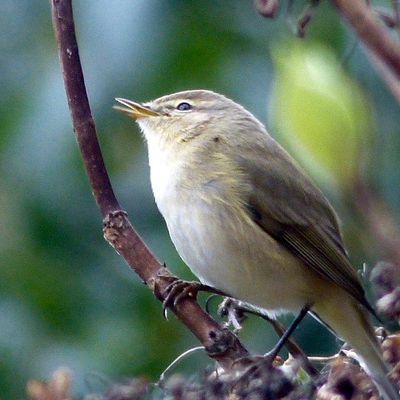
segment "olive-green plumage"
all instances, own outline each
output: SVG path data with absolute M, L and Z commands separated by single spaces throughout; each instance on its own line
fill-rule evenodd
M 124 107 L 116 107 L 136 119 L 142 129 L 148 145 L 152 187 L 157 204 L 166 221 L 170 235 L 180 255 L 202 282 L 273 314 L 283 311 L 296 312 L 306 306 L 356 349 L 364 366 L 372 376 L 385 399 L 400 399 L 398 392 L 387 379 L 385 366 L 366 311 L 374 312 L 365 297 L 360 281 L 347 256 L 334 210 L 320 191 L 287 153 L 267 132 L 264 126 L 243 107 L 221 95 L 206 90 L 195 90 L 168 95 L 144 104 L 135 103 L 129 100 L 117 99 Z

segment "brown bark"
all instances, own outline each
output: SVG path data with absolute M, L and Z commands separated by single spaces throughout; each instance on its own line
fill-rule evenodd
M 78 47 L 76 40 L 71 0 L 52 0 L 52 15 L 66 91 L 74 129 L 93 193 L 105 222 L 104 233 L 105 237 L 118 253 L 123 256 L 128 264 L 150 288 L 159 300 L 163 301 L 165 297 L 165 289 L 175 278 L 154 256 L 134 229 L 128 218 L 126 213 L 119 204 L 113 191 L 97 138 L 94 121 L 91 112 L 85 87 L 84 78 L 80 62 Z M 235 335 L 222 327 L 200 308 L 195 299 L 191 298 L 185 298 L 172 310 L 176 315 L 204 345 L 210 356 L 217 360 L 223 367 L 230 368 L 235 360 L 246 355 L 247 351 L 241 344 Z

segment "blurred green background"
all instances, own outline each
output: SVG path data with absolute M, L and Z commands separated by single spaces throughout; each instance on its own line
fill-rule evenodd
M 306 2 L 297 1 L 291 15 L 285 15 L 287 2 L 283 1 L 279 17 L 274 20 L 265 20 L 255 11 L 252 1 L 138 0 L 76 1 L 74 5 L 77 33 L 88 92 L 106 162 L 118 197 L 137 229 L 157 256 L 182 278 L 193 278 L 174 250 L 151 195 L 146 151 L 138 130 L 133 122 L 111 109 L 117 96 L 143 101 L 184 89 L 206 88 L 226 94 L 252 111 L 309 171 L 334 204 L 342 218 L 346 240 L 355 265 L 370 264 L 385 257 L 380 245 L 365 225 L 354 200 L 355 183 L 361 169 L 366 184 L 381 200 L 397 223 L 400 209 L 399 183 L 400 115 L 397 103 L 375 72 L 361 46 L 326 1 L 317 8 L 304 40 L 296 38 L 293 31 Z M 170 322 L 163 321 L 160 304 L 103 239 L 101 219 L 90 190 L 72 131 L 51 22 L 50 7 L 48 1 L 2 0 L 0 18 L 0 344 L 0 399 L 23 399 L 28 378 L 45 379 L 59 366 L 67 366 L 74 372 L 74 392 L 101 391 L 111 381 L 126 376 L 144 375 L 154 380 L 177 355 L 199 343 L 171 315 Z M 337 349 L 337 341 L 314 321 L 307 319 L 295 336 L 308 354 L 329 354 Z M 245 344 L 254 352 L 266 352 L 276 339 L 270 327 L 252 317 L 245 325 L 241 335 Z M 180 365 L 177 370 L 190 375 L 210 362 L 199 352 Z M 378 6 L 390 7 L 390 0 L 373 3 Z

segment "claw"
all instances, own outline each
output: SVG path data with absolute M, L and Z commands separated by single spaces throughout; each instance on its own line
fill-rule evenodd
M 163 301 L 162 308 L 162 314 L 165 320 L 168 321 L 168 310 L 167 306 L 164 305 L 164 303 Z
M 189 297 L 196 298 L 198 292 L 201 284 L 197 282 L 187 282 L 177 279 L 168 285 L 165 291 L 165 297 L 163 303 L 163 314 L 165 319 L 168 319 L 167 314 L 167 308 L 175 308 L 181 300 L 182 301 L 184 298 Z
M 163 315 L 166 320 L 168 320 L 168 308 L 174 308 L 184 299 L 189 297 L 195 299 L 199 291 L 205 291 L 210 292 L 215 294 L 224 295 L 221 291 L 206 285 L 204 285 L 198 282 L 190 282 L 176 279 L 169 284 L 164 291 L 164 300 L 162 304 Z
M 186 297 L 189 297 L 196 298 L 199 290 L 200 290 L 201 286 L 201 284 L 197 283 L 190 283 L 189 285 L 183 284 L 175 286 L 174 290 L 176 294 L 173 303 L 174 308 L 180 301 Z

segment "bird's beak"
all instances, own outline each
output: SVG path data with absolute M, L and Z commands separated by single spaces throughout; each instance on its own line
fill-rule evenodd
M 113 108 L 117 110 L 125 113 L 129 116 L 135 119 L 146 117 L 156 116 L 160 116 L 161 114 L 144 105 L 122 98 L 116 98 L 114 99 L 123 106 L 118 105 L 114 105 Z

